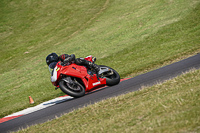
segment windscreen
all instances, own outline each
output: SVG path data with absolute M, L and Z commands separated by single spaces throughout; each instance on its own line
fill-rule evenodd
M 54 69 L 57 63 L 58 62 L 53 62 L 49 64 L 49 71 L 52 76 L 52 74 Z

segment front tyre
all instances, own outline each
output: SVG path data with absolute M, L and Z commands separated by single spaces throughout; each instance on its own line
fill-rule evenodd
M 74 81 L 71 83 L 64 81 L 66 80 L 62 80 L 59 82 L 59 86 L 62 91 L 70 96 L 74 97 L 76 98 L 81 97 L 85 95 L 85 89 L 81 84 L 76 81 Z
M 106 78 L 106 85 L 111 86 L 118 84 L 120 81 L 120 76 L 117 71 L 116 71 L 112 68 L 107 66 L 101 65 L 100 64 L 100 69 L 101 67 L 104 68 L 109 68 L 111 71 L 107 73 L 103 73 L 103 74 L 99 76 L 102 78 Z

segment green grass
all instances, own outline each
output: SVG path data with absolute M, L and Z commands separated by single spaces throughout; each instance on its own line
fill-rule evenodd
M 82 132 L 115 132 L 119 133 L 124 132 L 170 132 L 170 133 L 177 132 L 199 132 L 200 130 L 199 124 L 200 120 L 200 104 L 199 100 L 200 92 L 200 70 L 193 71 L 178 77 L 174 79 L 169 80 L 162 84 L 158 84 L 151 87 L 145 87 L 139 91 L 130 93 L 125 95 L 108 99 L 81 109 L 76 110 L 61 117 L 43 124 L 33 126 L 18 132 L 29 132 L 33 133 L 44 132 L 75 132 L 73 133 Z
M 172 1 L 154 0 L 143 1 L 137 0 L 133 1 L 129 0 L 124 1 L 114 0 L 84 0 L 86 1 L 75 0 L 71 1 L 67 0 L 52 1 L 54 0 L 45 1 L 21 0 L 0 0 L 0 43 L 1 47 L 0 52 L 0 77 L 1 81 L 0 86 L 1 90 L 0 95 L 0 117 L 7 115 L 31 106 L 28 101 L 28 96 L 32 96 L 36 104 L 65 94 L 58 90 L 56 92 L 50 82 L 50 76 L 45 61 L 46 56 L 52 52 L 74 54 L 78 57 L 83 57 L 91 54 L 97 57 L 97 64 L 107 65 L 117 70 L 120 74 L 122 78 L 134 76 L 195 54 L 200 51 L 200 2 L 197 0 L 180 0 Z

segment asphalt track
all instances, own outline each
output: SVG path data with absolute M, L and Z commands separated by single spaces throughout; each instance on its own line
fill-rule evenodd
M 92 92 L 88 94 L 83 97 L 69 100 L 46 108 L 26 115 L 7 121 L 0 124 L 0 131 L 1 133 L 5 132 L 16 131 L 20 129 L 25 128 L 32 125 L 45 122 L 60 116 L 66 113 L 68 113 L 74 110 L 94 103 L 102 100 L 105 99 L 123 94 L 130 92 L 139 90 L 142 86 L 151 86 L 155 84 L 175 77 L 191 69 L 196 68 L 194 69 L 199 69 L 200 67 L 200 54 L 198 54 L 178 62 L 163 67 L 149 72 L 121 82 L 117 85 L 112 87 L 107 87 L 95 92 Z

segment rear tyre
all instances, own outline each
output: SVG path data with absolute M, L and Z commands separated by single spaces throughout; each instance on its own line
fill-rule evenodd
M 63 80 L 62 79 L 59 83 L 59 86 L 62 91 L 70 96 L 74 97 L 76 98 L 81 97 L 85 95 L 85 88 L 79 83 L 75 81 L 72 82 L 74 83 L 69 83 Z
M 112 70 L 113 74 L 108 76 L 104 76 L 106 79 L 106 85 L 111 86 L 118 84 L 120 81 L 120 76 L 117 71 L 116 71 L 112 68 L 107 66 L 101 65 L 98 66 L 102 67 L 106 67 Z M 101 76 L 103 76 L 102 74 Z

